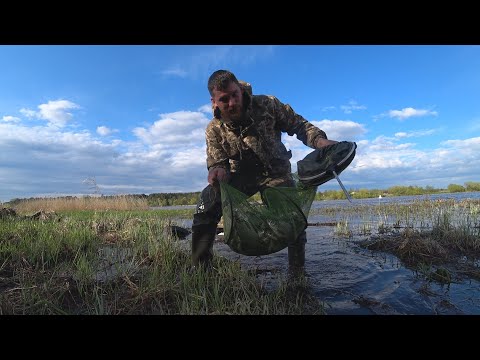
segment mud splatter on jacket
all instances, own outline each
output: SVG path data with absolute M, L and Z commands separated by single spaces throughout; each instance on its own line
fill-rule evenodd
M 250 83 L 240 82 L 243 94 L 243 99 L 247 110 L 246 114 L 247 124 L 242 126 L 237 124 L 225 122 L 215 115 L 206 128 L 207 160 L 207 169 L 222 167 L 229 171 L 242 171 L 247 166 L 251 169 L 252 165 L 263 168 L 264 175 L 271 176 L 283 176 L 291 171 L 290 160 L 292 151 L 287 151 L 281 140 L 281 133 L 286 132 L 291 136 L 296 134 L 298 139 L 308 146 L 313 148 L 318 137 L 327 139 L 325 132 L 321 130 L 294 112 L 290 105 L 281 103 L 275 96 L 259 95 L 252 95 Z

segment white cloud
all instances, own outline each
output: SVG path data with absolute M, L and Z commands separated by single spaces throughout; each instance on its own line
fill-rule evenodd
M 66 111 L 70 109 L 76 109 L 80 107 L 76 104 L 67 100 L 57 100 L 55 101 L 49 101 L 48 103 L 39 105 L 38 108 L 40 109 L 38 113 L 39 118 L 46 120 L 52 125 L 58 127 L 64 127 L 67 123 L 74 116 L 70 113 Z
M 185 142 L 170 146 L 162 144 L 129 143 L 116 139 L 107 141 L 95 139 L 88 131 L 75 132 L 49 126 L 28 127 L 10 123 L 0 123 L 0 154 L 2 154 L 0 201 L 6 201 L 16 197 L 29 197 L 38 195 L 61 196 L 65 194 L 89 194 L 93 191 L 82 181 L 89 176 L 95 176 L 101 193 L 107 194 L 198 191 L 207 185 L 206 156 L 203 134 L 201 144 L 189 147 Z M 182 119 L 182 112 L 176 113 L 178 119 Z M 160 126 L 157 130 L 169 130 Z M 196 119 L 203 119 L 200 113 Z M 190 115 L 184 114 L 187 120 Z
M 461 140 L 450 140 L 440 143 L 437 148 L 430 150 L 415 149 L 417 145 L 410 143 L 395 143 L 400 139 L 381 136 L 372 141 L 364 140 L 357 142 L 357 154 L 354 160 L 341 176 L 342 181 L 355 188 L 367 187 L 386 188 L 396 185 L 407 186 L 411 185 L 422 186 L 446 187 L 451 183 L 463 184 L 467 181 L 478 181 L 480 177 L 480 159 L 477 155 L 480 151 L 480 137 Z M 338 188 L 335 183 L 329 182 L 326 188 Z
M 3 116 L 2 119 L 3 121 L 8 122 L 20 122 L 21 120 L 20 118 L 12 116 Z
M 36 116 L 36 112 L 35 111 L 30 109 L 22 108 L 21 110 L 20 108 L 20 113 L 22 113 L 25 117 L 30 118 L 32 118 Z
M 39 111 L 36 112 L 30 109 L 22 108 L 19 112 L 28 118 L 36 118 L 46 120 L 50 126 L 61 128 L 65 126 L 73 118 L 73 114 L 67 111 L 71 109 L 76 109 L 80 108 L 80 106 L 70 101 L 66 100 L 54 100 L 44 104 L 38 105 Z
M 107 136 L 115 132 L 119 132 L 118 131 L 117 129 L 111 129 L 105 126 L 101 126 L 97 127 L 96 131 L 99 135 L 103 136 Z
M 349 120 L 322 120 L 320 121 L 311 121 L 311 123 L 324 131 L 329 139 L 339 141 L 357 141 L 366 131 L 363 125 Z M 282 140 L 287 148 L 288 149 L 297 149 L 294 151 L 298 153 L 298 149 L 306 146 L 299 140 L 298 140 L 296 135 L 292 136 L 288 136 L 287 134 L 282 134 Z M 303 149 L 302 155 L 305 155 L 313 149 L 308 148 L 309 150 Z
M 174 76 L 184 78 L 187 76 L 187 71 L 184 70 L 179 67 L 172 67 L 172 68 L 164 70 L 162 72 L 163 75 L 172 76 Z
M 63 132 L 58 128 L 46 126 L 29 127 L 13 124 L 0 124 L 0 152 L 4 157 L 0 171 L 0 178 L 4 178 L 3 184 L 0 190 L 0 199 L 5 198 L 28 196 L 39 193 L 78 193 L 81 178 L 93 169 L 100 171 L 108 170 L 108 163 L 117 156 L 114 144 L 95 141 L 87 131 L 77 132 Z
M 397 118 L 401 120 L 404 120 L 411 117 L 418 117 L 431 115 L 435 116 L 439 114 L 435 111 L 433 111 L 422 109 L 415 109 L 411 107 L 407 107 L 409 108 L 404 108 L 401 110 L 392 110 L 388 111 L 387 115 L 392 118 Z
M 323 111 L 327 111 L 336 109 L 336 107 L 334 106 L 328 106 L 324 107 L 320 110 Z
M 476 138 L 472 138 L 464 140 L 448 140 L 441 143 L 441 144 L 446 146 L 450 148 L 459 149 L 466 151 L 470 153 L 473 151 L 479 152 L 480 148 L 480 137 L 474 137 Z
M 363 105 L 358 105 L 356 101 L 353 100 L 349 102 L 348 105 L 341 105 L 340 107 L 344 112 L 344 113 L 348 114 L 352 113 L 352 110 L 365 110 L 367 107 Z
M 203 105 L 196 110 L 210 115 L 212 114 L 212 104 L 210 103 Z
M 427 136 L 432 134 L 436 132 L 438 130 L 432 129 L 428 130 L 424 130 L 408 132 L 399 132 L 394 135 L 397 138 L 401 138 L 418 137 Z
M 332 140 L 343 141 L 353 141 L 358 139 L 364 135 L 367 132 L 364 125 L 348 120 L 331 120 L 325 119 L 320 121 L 312 121 L 312 125 L 313 124 L 321 129 L 326 133 L 328 138 Z
M 201 147 L 196 147 L 182 151 L 176 152 L 172 157 L 171 161 L 172 165 L 176 167 L 183 168 L 193 166 L 206 166 L 206 146 Z
M 160 114 L 160 119 L 148 128 L 138 127 L 133 130 L 134 134 L 144 143 L 148 145 L 157 145 L 162 148 L 171 147 L 173 148 L 189 146 L 192 144 L 205 144 L 205 129 L 210 119 L 207 118 L 204 113 L 188 111 L 179 111 L 174 113 Z
M 341 141 L 358 141 L 366 132 L 366 131 L 363 125 L 349 120 L 344 121 L 340 120 L 323 120 L 319 121 L 311 121 L 311 123 L 326 132 L 328 138 L 332 140 Z M 288 136 L 287 134 L 282 134 L 282 139 L 287 149 L 292 150 L 292 157 L 291 161 L 292 165 L 292 171 L 296 172 L 296 162 L 302 159 L 314 149 L 305 146 L 302 142 L 297 139 L 296 135 L 292 136 Z

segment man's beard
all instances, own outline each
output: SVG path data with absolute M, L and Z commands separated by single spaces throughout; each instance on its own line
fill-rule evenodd
M 221 111 L 221 115 L 222 119 L 226 122 L 235 123 L 241 123 L 245 116 L 245 111 L 242 106 L 237 106 L 239 107 L 236 107 L 234 112 L 228 112 L 230 111 L 222 112 Z

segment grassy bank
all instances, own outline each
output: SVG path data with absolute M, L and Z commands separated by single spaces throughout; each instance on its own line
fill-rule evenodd
M 302 277 L 291 281 L 280 278 L 275 289 L 266 289 L 254 272 L 242 270 L 239 264 L 216 256 L 214 260 L 214 270 L 190 272 L 190 260 L 189 241 L 178 240 L 171 230 L 171 212 L 153 211 L 94 211 L 90 210 L 55 212 L 45 212 L 42 217 L 32 217 L 25 211 L 20 215 L 3 217 L 0 221 L 0 314 L 241 314 L 323 314 L 323 306 L 308 292 L 308 283 Z

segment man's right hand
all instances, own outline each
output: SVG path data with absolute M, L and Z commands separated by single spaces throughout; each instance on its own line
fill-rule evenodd
M 318 149 L 320 149 L 327 146 L 332 145 L 336 143 L 337 143 L 337 141 L 324 139 L 325 138 L 318 138 L 316 142 L 315 147 Z
M 227 177 L 227 173 L 225 169 L 221 167 L 217 167 L 210 170 L 208 174 L 208 183 L 212 185 L 214 185 L 214 182 L 217 181 L 226 181 L 228 176 Z

